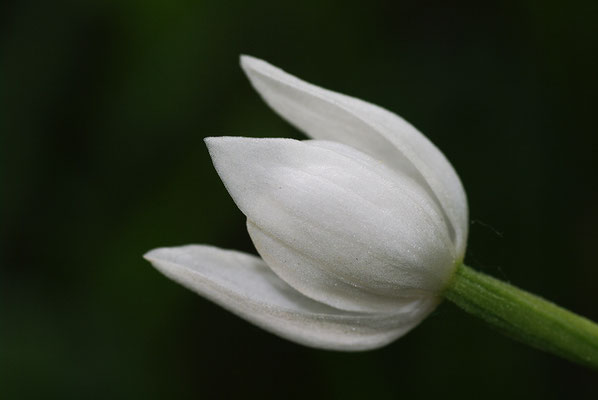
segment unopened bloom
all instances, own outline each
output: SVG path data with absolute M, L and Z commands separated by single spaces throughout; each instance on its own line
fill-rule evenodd
M 442 153 L 416 129 L 400 117 L 378 106 L 306 83 L 261 60 L 243 55 L 241 64 L 254 87 L 274 110 L 313 140 L 306 140 L 215 137 L 205 139 L 215 167 L 234 201 L 247 218 L 248 231 L 261 257 L 204 245 L 193 245 L 152 250 L 144 256 L 164 274 L 255 324 L 288 339 L 314 347 L 344 350 L 361 350 L 380 347 L 403 335 L 425 318 L 437 305 L 456 268 L 462 261 L 466 245 L 468 216 L 466 197 L 458 176 Z

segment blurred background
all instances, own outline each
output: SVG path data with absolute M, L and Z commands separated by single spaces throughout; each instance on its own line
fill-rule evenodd
M 3 2 L 0 17 L 0 399 L 163 398 L 189 399 L 220 397 L 303 398 L 540 398 L 545 399 L 598 398 L 597 373 L 513 342 L 447 303 L 410 334 L 381 350 L 354 354 L 320 351 L 301 347 L 258 329 L 158 274 L 141 256 L 152 247 L 199 243 L 254 252 L 242 216 L 228 195 L 212 167 L 202 138 L 215 135 L 303 137 L 272 112 L 252 89 L 237 64 L 240 52 L 263 58 L 308 81 L 379 104 L 407 118 L 443 150 L 458 171 L 467 190 L 472 223 L 466 263 L 598 321 L 598 173 L 596 109 L 598 105 L 598 1 L 506 1 L 502 2 L 388 1 L 139 1 L 21 1 Z

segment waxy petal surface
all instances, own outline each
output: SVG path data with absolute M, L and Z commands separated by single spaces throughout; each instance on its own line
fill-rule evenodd
M 396 170 L 409 174 L 427 190 L 441 208 L 449 226 L 449 233 L 459 258 L 462 259 L 465 251 L 468 229 L 468 212 L 466 195 L 459 178 L 451 165 L 443 154 L 429 140 L 410 124 L 396 114 L 373 104 L 319 87 L 301 80 L 261 60 L 247 56 L 241 56 L 241 65 L 255 88 L 267 103 L 280 115 L 312 138 L 336 141 L 350 145 L 377 158 Z
M 413 178 L 387 167 L 378 160 L 343 144 L 317 141 L 304 142 L 288 139 L 261 139 L 230 137 L 206 138 L 215 167 L 236 204 L 247 217 L 249 232 L 259 252 L 271 268 L 285 281 L 308 297 L 342 310 L 370 312 L 394 312 L 424 298 L 438 296 L 452 275 L 456 257 L 444 220 L 436 204 Z
M 390 314 L 372 314 L 341 311 L 307 298 L 280 279 L 260 258 L 244 253 L 200 245 L 189 245 L 180 247 L 160 248 L 148 252 L 144 257 L 166 276 L 254 324 L 277 335 L 304 345 L 335 350 L 365 350 L 380 347 L 398 338 L 415 326 L 436 306 L 437 299 L 425 299 L 409 308 Z M 204 321 L 207 326 L 212 326 L 211 321 Z

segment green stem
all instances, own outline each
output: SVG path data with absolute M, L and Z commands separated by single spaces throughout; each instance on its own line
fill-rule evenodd
M 457 269 L 455 276 L 445 293 L 447 298 L 466 311 L 490 323 L 509 336 L 522 342 L 582 364 L 598 369 L 598 324 L 564 309 L 548 301 L 461 264 Z

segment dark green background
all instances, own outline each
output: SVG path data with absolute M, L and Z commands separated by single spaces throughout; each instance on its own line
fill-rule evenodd
M 0 200 L 0 399 L 172 398 L 193 399 L 232 395 L 242 398 L 450 398 L 473 399 L 540 398 L 545 399 L 598 398 L 598 374 L 506 339 L 449 304 L 444 304 L 416 330 L 382 350 L 355 354 L 327 352 L 301 347 L 264 332 L 164 278 L 140 257 L 146 251 L 157 246 L 203 243 L 254 252 L 243 219 L 213 169 L 202 139 L 212 135 L 302 137 L 299 133 L 271 112 L 249 85 L 237 63 L 240 52 L 263 58 L 309 81 L 377 103 L 404 116 L 432 139 L 455 165 L 467 190 L 472 220 L 467 263 L 598 321 L 598 184 L 597 179 L 598 1 L 415 2 L 349 1 L 43 1 L 13 1 L 0 6 Z

